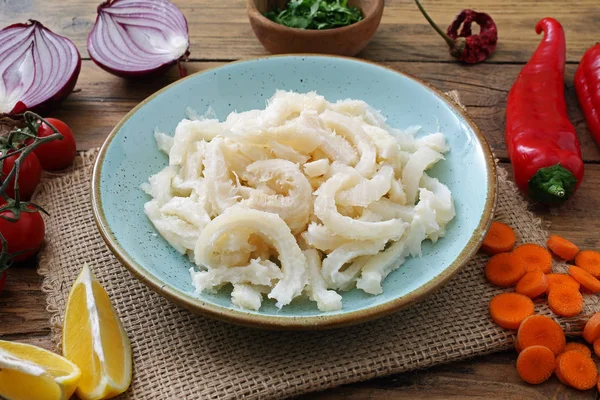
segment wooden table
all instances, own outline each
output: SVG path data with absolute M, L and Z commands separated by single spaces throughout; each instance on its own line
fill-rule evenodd
M 578 131 L 586 164 L 586 177 L 576 196 L 560 207 L 550 208 L 532 205 L 532 210 L 543 219 L 545 227 L 572 240 L 583 248 L 599 248 L 600 230 L 600 162 L 600 152 L 590 136 L 575 97 L 572 80 L 578 62 L 586 49 L 600 39 L 600 8 L 597 0 L 480 0 L 476 1 L 422 0 L 436 22 L 445 27 L 462 7 L 474 7 L 493 16 L 499 29 L 499 44 L 493 57 L 481 65 L 465 66 L 452 60 L 442 39 L 435 34 L 410 0 L 388 0 L 381 25 L 373 41 L 359 56 L 410 73 L 444 90 L 457 89 L 469 111 L 486 136 L 496 156 L 509 168 L 503 136 L 507 92 L 524 64 L 534 51 L 540 39 L 534 32 L 535 23 L 542 17 L 553 16 L 565 27 L 568 46 L 565 82 L 570 116 Z M 95 19 L 95 10 L 100 0 L 3 0 L 0 4 L 0 27 L 34 17 L 56 32 L 69 37 L 76 43 L 84 59 L 76 91 L 52 114 L 72 126 L 80 150 L 99 146 L 115 124 L 138 102 L 176 78 L 175 72 L 154 82 L 128 82 L 106 73 L 90 61 L 86 48 L 86 39 Z M 438 367 L 425 371 L 402 374 L 343 387 L 303 397 L 307 399 L 390 399 L 467 397 L 508 399 L 541 398 L 596 398 L 595 390 L 581 393 L 565 388 L 554 378 L 542 385 L 535 387 L 522 383 L 514 369 L 515 353 L 508 352 Z M 266 54 L 254 36 L 247 20 L 244 0 L 173 0 L 188 18 L 191 44 L 191 61 L 186 65 L 189 71 L 194 72 L 227 62 Z M 31 264 L 10 269 L 6 289 L 0 297 L 0 338 L 31 343 L 50 348 L 50 330 L 40 278 Z

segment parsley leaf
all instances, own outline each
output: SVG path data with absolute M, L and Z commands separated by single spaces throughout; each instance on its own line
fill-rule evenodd
M 349 7 L 346 0 L 290 0 L 286 9 L 282 10 L 276 9 L 265 13 L 266 17 L 275 22 L 289 27 L 303 29 L 314 29 L 318 30 L 329 29 L 345 26 L 355 23 L 363 19 L 362 11 L 357 7 Z

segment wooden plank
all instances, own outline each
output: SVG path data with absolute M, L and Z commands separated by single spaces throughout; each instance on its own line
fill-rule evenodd
M 77 87 L 78 91 L 72 95 L 52 113 L 72 126 L 77 137 L 79 149 L 86 149 L 101 145 L 107 135 L 123 116 L 139 102 L 167 84 L 177 79 L 177 73 L 174 68 L 167 76 L 151 81 L 128 81 L 114 76 L 102 70 L 90 61 L 84 61 Z M 418 77 L 432 84 L 442 90 L 458 90 L 472 117 L 486 136 L 496 156 L 503 159 L 507 158 L 504 140 L 504 126 L 506 99 L 508 91 L 521 69 L 520 65 L 504 65 L 484 64 L 468 67 L 457 65 L 403 62 L 383 63 L 383 64 Z M 571 120 L 576 126 L 582 145 L 583 158 L 588 161 L 600 162 L 600 152 L 590 135 L 581 112 L 577 104 L 572 82 L 575 66 L 569 64 L 566 75 L 566 94 Z M 223 64 L 212 62 L 191 62 L 186 64 L 190 73 Z
M 536 23 L 541 17 L 552 16 L 561 21 L 565 28 L 568 45 L 568 61 L 578 62 L 586 49 L 595 43 L 600 35 L 600 26 L 597 22 L 598 15 L 597 0 L 570 0 L 561 2 L 550 0 L 503 1 L 485 0 L 458 3 L 452 0 L 423 0 L 424 5 L 441 27 L 445 28 L 462 8 L 472 7 L 490 14 L 496 21 L 499 33 L 499 44 L 496 52 L 489 62 L 527 62 L 541 38 L 533 32 Z M 201 0 L 173 0 L 187 18 L 189 26 L 192 57 L 197 60 L 231 60 L 267 54 L 255 37 L 247 20 L 245 0 L 223 0 L 219 1 Z M 412 1 L 388 0 L 380 27 L 372 42 L 359 56 L 367 59 L 395 61 L 451 61 L 445 42 L 431 29 Z M 34 0 L 4 0 L 0 5 L 0 26 L 25 21 L 30 18 L 38 19 L 54 31 L 72 39 L 81 51 L 82 56 L 87 57 L 86 40 L 95 20 L 97 6 L 101 0 L 72 0 L 58 1 Z

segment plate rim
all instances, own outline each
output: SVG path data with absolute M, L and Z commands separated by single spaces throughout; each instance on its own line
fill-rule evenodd
M 467 263 L 478 250 L 492 222 L 497 200 L 497 176 L 495 159 L 486 138 L 466 111 L 447 95 L 430 84 L 407 73 L 372 61 L 341 56 L 340 55 L 304 54 L 287 54 L 248 58 L 204 69 L 174 82 L 155 92 L 139 103 L 123 117 L 111 131 L 101 147 L 94 164 L 91 185 L 91 201 L 93 217 L 103 240 L 122 265 L 140 281 L 155 292 L 182 307 L 194 313 L 243 326 L 279 330 L 319 330 L 350 326 L 383 317 L 415 304 L 440 289 Z M 141 108 L 160 94 L 189 79 L 229 65 L 263 60 L 272 58 L 333 58 L 382 68 L 402 76 L 419 84 L 443 101 L 456 113 L 462 117 L 464 121 L 473 131 L 482 150 L 487 170 L 487 196 L 482 215 L 468 242 L 458 255 L 445 269 L 423 285 L 404 295 L 378 305 L 334 315 L 296 316 L 279 316 L 252 314 L 239 310 L 226 308 L 205 302 L 200 298 L 184 295 L 169 285 L 146 272 L 145 268 L 134 260 L 120 244 L 110 229 L 103 211 L 100 193 L 100 180 L 103 163 L 109 146 L 124 124 Z

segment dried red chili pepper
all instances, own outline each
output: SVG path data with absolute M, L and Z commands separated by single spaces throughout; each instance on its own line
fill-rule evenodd
M 506 143 L 509 157 L 513 165 L 515 181 L 519 188 L 535 200 L 546 203 L 557 203 L 568 199 L 576 190 L 583 178 L 584 169 L 579 143 L 575 129 L 568 117 L 564 91 L 564 74 L 566 54 L 566 45 L 564 31 L 559 22 L 551 18 L 544 18 L 538 22 L 535 28 L 537 33 L 545 32 L 544 37 L 530 60 L 524 67 L 508 94 L 506 114 Z
M 469 64 L 472 64 L 484 61 L 492 54 L 496 47 L 498 36 L 497 28 L 492 18 L 487 14 L 468 9 L 462 10 L 454 19 L 448 28 L 446 34 L 441 30 L 429 16 L 418 0 L 414 0 L 418 7 L 431 26 L 440 34 L 450 47 L 450 53 L 452 57 Z M 472 35 L 472 23 L 474 22 L 480 26 L 480 34 Z M 459 34 L 459 29 L 462 24 L 462 28 Z
M 587 50 L 580 62 L 576 72 L 574 82 L 576 91 L 580 106 L 583 110 L 588 127 L 596 143 L 600 146 L 600 42 Z

